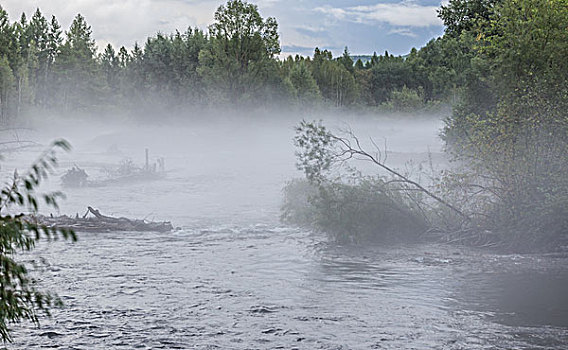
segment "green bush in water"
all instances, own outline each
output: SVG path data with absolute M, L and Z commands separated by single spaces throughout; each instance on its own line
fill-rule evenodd
M 284 200 L 282 216 L 283 221 L 320 230 L 330 235 L 332 239 L 341 242 L 375 242 L 390 243 L 406 241 L 416 241 L 428 228 L 428 221 L 418 204 L 422 200 L 419 195 L 410 199 L 408 191 L 402 191 L 396 184 L 377 177 L 361 177 L 356 180 L 349 182 L 335 181 L 325 182 L 318 185 L 312 184 L 305 180 L 295 180 L 288 183 L 284 189 Z

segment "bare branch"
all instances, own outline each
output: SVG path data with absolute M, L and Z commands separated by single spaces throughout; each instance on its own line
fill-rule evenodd
M 434 200 L 450 209 L 461 217 L 466 221 L 472 221 L 469 217 L 460 210 L 451 204 L 413 180 L 390 167 L 376 157 L 364 150 L 360 143 L 359 139 L 351 133 L 349 135 L 354 141 L 357 148 L 351 147 L 349 140 L 344 138 L 333 135 L 331 137 L 345 147 L 342 151 L 342 154 L 349 154 L 352 156 L 359 156 L 370 161 L 384 170 L 398 178 L 403 182 L 413 186 Z M 375 147 L 376 143 L 374 143 Z

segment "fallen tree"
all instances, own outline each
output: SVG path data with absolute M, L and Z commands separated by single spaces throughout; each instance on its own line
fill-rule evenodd
M 105 169 L 108 178 L 96 180 L 90 180 L 89 176 L 85 170 L 75 165 L 64 174 L 61 178 L 62 187 L 72 188 L 89 187 L 100 187 L 110 185 L 119 185 L 142 181 L 150 181 L 162 179 L 166 175 L 164 158 L 161 157 L 156 159 L 156 163 L 150 164 L 147 157 L 145 166 L 137 166 L 129 158 L 122 161 L 117 169 L 113 170 Z
M 305 173 L 306 180 L 290 182 L 284 189 L 285 198 L 282 217 L 288 223 L 307 225 L 323 231 L 342 241 L 362 242 L 372 240 L 378 241 L 417 240 L 426 238 L 481 247 L 497 247 L 514 251 L 563 250 L 568 248 L 566 209 L 566 172 L 555 171 L 546 173 L 538 172 L 533 162 L 526 164 L 525 159 L 534 159 L 527 156 L 521 160 L 508 159 L 504 150 L 483 161 L 479 152 L 472 155 L 479 157 L 468 163 L 463 162 L 441 172 L 423 173 L 430 180 L 422 184 L 403 172 L 387 165 L 385 153 L 371 140 L 375 152 L 365 150 L 356 136 L 350 131 L 338 136 L 327 129 L 320 123 L 303 121 L 296 129 L 295 145 L 300 149 L 296 152 L 298 159 L 297 167 Z M 353 160 L 365 161 L 377 166 L 379 171 L 373 175 L 364 175 L 347 162 Z M 564 169 L 566 162 L 565 153 L 552 160 L 552 150 L 543 151 L 548 157 L 547 165 L 552 169 Z M 491 145 L 490 150 L 498 149 L 498 145 Z M 564 140 L 561 149 L 566 150 Z
M 29 216 L 25 219 L 32 223 L 45 226 L 50 228 L 67 229 L 71 229 L 78 232 L 99 232 L 122 231 L 143 231 L 168 232 L 174 230 L 172 225 L 169 221 L 159 222 L 152 222 L 141 219 L 130 219 L 123 217 L 118 218 L 102 215 L 99 210 L 89 206 L 86 213 L 81 218 L 78 214 L 74 217 L 65 215 L 59 216 L 49 216 L 39 215 Z
M 351 131 L 344 132 L 342 136 L 337 136 L 319 122 L 302 121 L 296 129 L 295 145 L 300 149 L 296 152 L 298 159 L 297 167 L 304 172 L 307 180 L 290 182 L 284 189 L 285 196 L 282 218 L 285 222 L 310 226 L 332 235 L 335 240 L 353 242 L 378 241 L 385 242 L 416 241 L 436 237 L 436 240 L 449 241 L 480 246 L 496 245 L 498 240 L 492 232 L 479 228 L 477 213 L 457 199 L 454 194 L 439 188 L 439 178 L 432 168 L 432 174 L 423 174 L 432 180 L 430 187 L 412 179 L 409 175 L 386 164 L 386 150 L 382 150 L 371 140 L 375 152 L 365 150 L 360 141 Z M 364 175 L 348 163 L 352 160 L 367 161 L 378 167 L 379 172 L 373 175 Z

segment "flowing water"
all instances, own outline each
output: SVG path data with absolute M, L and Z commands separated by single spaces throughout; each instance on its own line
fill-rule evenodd
M 438 244 L 379 247 L 341 246 L 327 241 L 325 236 L 279 223 L 281 189 L 287 180 L 301 175 L 294 168 L 293 123 L 252 122 L 186 126 L 177 128 L 155 127 L 122 128 L 99 126 L 69 134 L 75 151 L 63 157 L 58 176 L 75 163 L 88 171 L 91 178 L 104 178 L 103 168 L 115 167 L 125 157 L 131 157 L 136 164 L 144 163 L 144 147 L 150 148 L 151 160 L 164 156 L 168 172 L 164 178 L 150 182 L 137 182 L 93 188 L 66 189 L 67 199 L 61 203 L 60 213 L 83 215 L 87 204 L 101 210 L 102 214 L 171 221 L 176 228 L 172 233 L 131 232 L 80 233 L 78 242 L 41 242 L 27 260 L 46 258 L 45 270 L 37 275 L 43 287 L 59 294 L 66 306 L 53 312 L 53 318 L 41 318 L 41 328 L 25 323 L 14 326 L 14 343 L 6 345 L 10 349 L 448 349 L 568 349 L 568 259 L 563 255 L 505 255 Z M 416 122 L 412 128 L 400 123 L 372 121 L 356 123 L 354 129 L 387 139 L 393 162 L 402 163 L 410 157 L 422 157 L 429 149 L 436 158 L 441 146 L 436 136 L 441 123 L 434 121 Z M 29 163 L 38 152 L 37 148 L 6 154 L 2 172 L 6 174 Z M 46 189 L 60 189 L 57 179 L 47 184 Z

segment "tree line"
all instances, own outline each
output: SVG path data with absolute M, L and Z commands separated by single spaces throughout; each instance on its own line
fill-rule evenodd
M 116 107 L 136 108 L 184 108 L 188 106 L 204 107 L 227 103 L 235 104 L 304 106 L 311 105 L 381 107 L 405 111 L 453 101 L 458 90 L 465 84 L 470 57 L 469 52 L 454 39 L 447 37 L 434 39 L 421 49 L 413 49 L 406 57 L 374 53 L 365 63 L 360 59 L 354 62 L 346 46 L 342 55 L 335 58 L 330 50 L 316 48 L 312 57 L 297 56 L 279 60 L 280 48 L 277 20 L 271 17 L 265 19 L 260 16 L 257 6 L 240 0 L 231 0 L 216 10 L 214 23 L 206 30 L 191 28 L 171 34 L 158 33 L 146 39 L 143 45 L 135 43 L 132 49 L 115 48 L 109 43 L 101 53 L 97 51 L 91 28 L 81 14 L 77 15 L 67 31 L 63 31 L 56 17 L 46 18 L 38 8 L 29 19 L 24 12 L 18 21 L 10 22 L 7 12 L 0 7 L 0 116 L 2 121 L 14 120 L 26 110 L 47 109 L 71 111 L 98 110 Z

